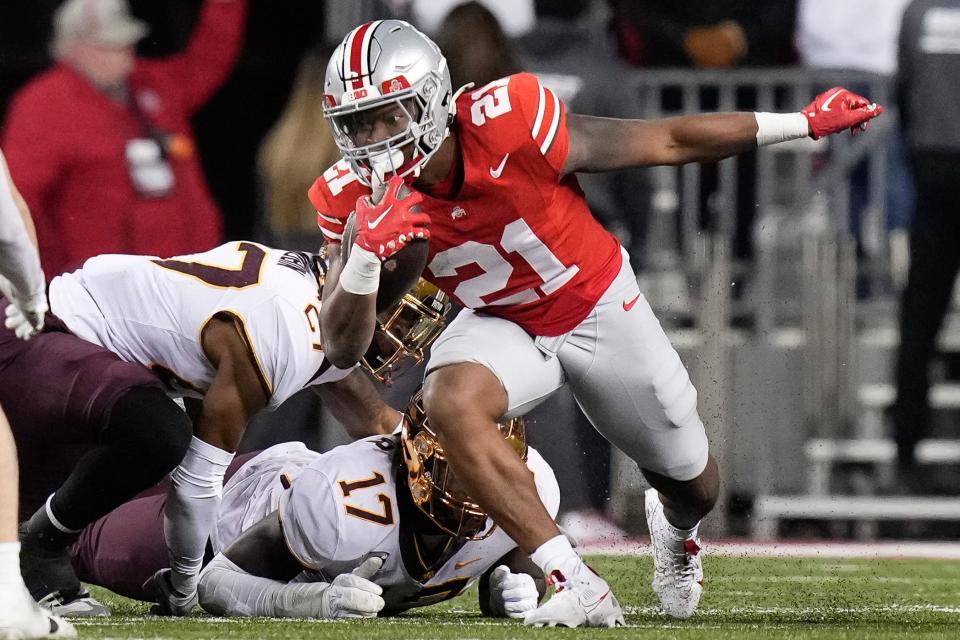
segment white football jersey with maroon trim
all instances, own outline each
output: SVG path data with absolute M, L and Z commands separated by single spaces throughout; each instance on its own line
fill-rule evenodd
M 324 358 L 319 324 L 320 292 L 314 256 L 306 253 L 273 249 L 256 243 L 242 241 L 227 243 L 204 253 L 162 259 L 154 257 L 112 254 L 92 257 L 77 271 L 56 277 L 50 285 L 51 310 L 79 337 L 101 345 L 130 362 L 137 362 L 155 371 L 173 395 L 200 397 L 209 388 L 215 372 L 202 347 L 203 330 L 214 317 L 234 320 L 247 344 L 249 354 L 257 369 L 271 410 L 305 386 L 342 379 L 350 371 L 337 369 Z
M 383 588 L 387 611 L 397 611 L 436 603 L 460 594 L 516 545 L 499 527 L 485 540 L 467 542 L 432 570 L 419 562 L 418 551 L 408 528 L 401 527 L 396 482 L 398 436 L 377 436 L 358 441 L 315 456 L 315 460 L 300 468 L 292 469 L 285 451 L 266 452 L 257 458 L 267 456 L 277 458 L 275 466 L 261 465 L 275 474 L 283 468 L 290 490 L 283 490 L 271 479 L 266 480 L 279 496 L 280 515 L 288 548 L 315 579 L 329 581 L 339 574 L 349 572 L 372 553 L 385 556 L 384 565 L 372 580 Z M 555 517 L 559 506 L 559 489 L 553 471 L 536 451 L 530 447 L 527 465 L 534 473 L 538 491 L 549 513 Z M 224 502 L 242 502 L 229 498 L 232 481 L 226 486 Z M 264 511 L 275 498 L 271 497 L 259 511 Z M 245 482 L 252 487 L 257 485 L 248 478 Z M 221 545 L 229 544 L 229 540 L 220 540 Z

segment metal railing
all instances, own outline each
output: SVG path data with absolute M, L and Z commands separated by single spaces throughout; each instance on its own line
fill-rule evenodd
M 698 165 L 654 168 L 648 175 L 651 201 L 645 265 L 653 274 L 681 271 L 685 276 L 691 320 L 711 339 L 718 337 L 718 328 L 729 327 L 732 313 L 746 318 L 758 338 L 787 326 L 802 327 L 806 341 L 803 391 L 805 416 L 811 435 L 835 435 L 843 431 L 853 418 L 855 404 L 853 344 L 858 285 L 872 291 L 889 290 L 889 254 L 886 224 L 886 139 L 896 114 L 890 113 L 872 123 L 869 135 L 855 136 L 840 135 L 817 141 L 807 139 L 762 148 L 751 158 L 734 158 L 718 162 L 712 194 L 703 187 L 707 169 Z M 708 111 L 800 111 L 816 94 L 834 85 L 844 85 L 886 105 L 889 101 L 891 85 L 888 77 L 868 73 L 781 68 L 716 71 L 673 70 L 635 71 L 625 81 L 628 94 L 636 97 L 639 117 L 652 118 Z M 731 395 L 725 384 L 729 353 L 723 348 L 709 350 L 713 363 L 697 358 L 709 370 L 709 384 L 722 386 L 712 396 L 725 399 Z M 734 239 L 746 206 L 754 209 L 752 259 L 734 258 Z M 856 186 L 862 206 L 855 225 L 851 223 L 851 174 L 861 164 L 866 162 L 865 182 Z M 753 171 L 753 200 L 745 203 L 738 191 L 743 171 Z M 676 289 L 667 301 L 652 296 L 653 305 L 676 305 Z M 723 415 L 723 406 L 700 408 L 705 415 Z M 717 273 L 730 273 L 728 281 L 718 282 Z

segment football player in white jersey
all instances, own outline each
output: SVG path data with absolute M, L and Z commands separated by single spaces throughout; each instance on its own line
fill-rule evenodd
M 4 158 L 0 152 L 0 292 L 0 307 L 6 307 L 6 326 L 12 329 L 18 338 L 28 339 L 42 327 L 47 306 L 44 277 L 37 252 L 29 210 L 9 175 Z M 18 471 L 15 445 L 6 416 L 0 408 L 0 640 L 54 637 L 75 637 L 76 633 L 71 625 L 41 610 L 31 598 L 22 578 L 19 563 L 20 544 L 17 539 L 17 513 Z
M 323 261 L 313 254 L 272 249 L 252 242 L 231 242 L 201 254 L 164 259 L 147 256 L 106 255 L 92 258 L 78 271 L 55 278 L 50 285 L 51 331 L 41 333 L 25 348 L 14 347 L 9 340 L 0 343 L 0 360 L 12 363 L 0 375 L 0 396 L 25 391 L 21 386 L 51 360 L 60 366 L 45 381 L 44 398 L 52 398 L 14 421 L 14 429 L 26 439 L 36 424 L 67 414 L 73 428 L 105 438 L 112 434 L 130 448 L 106 452 L 101 447 L 79 461 L 67 479 L 28 520 L 23 532 L 25 578 L 34 596 L 56 606 L 83 599 L 86 613 L 103 613 L 103 606 L 84 597 L 65 553 L 84 527 L 159 479 L 176 465 L 164 526 L 172 565 L 151 578 L 149 587 L 156 595 L 159 613 L 185 615 L 195 607 L 197 576 L 220 499 L 223 477 L 250 417 L 262 409 L 273 409 L 294 393 L 306 387 L 316 388 L 355 438 L 394 431 L 401 415 L 382 402 L 363 372 L 338 367 L 327 357 L 342 341 L 355 344 L 360 333 L 370 342 L 371 323 L 320 333 Z M 192 427 L 168 397 L 155 394 L 120 407 L 114 387 L 126 392 L 120 399 L 134 396 L 160 378 L 171 395 L 202 397 L 202 407 Z M 89 381 L 94 402 L 77 390 L 77 379 Z M 74 364 L 98 359 L 104 363 L 74 371 Z M 114 384 L 106 384 L 117 367 L 124 372 Z M 110 424 L 126 414 L 134 424 Z
M 545 588 L 543 574 L 458 486 L 419 405 L 417 397 L 401 430 L 388 436 L 373 436 L 319 455 L 298 442 L 279 444 L 256 455 L 231 472 L 210 541 L 211 560 L 200 576 L 200 597 L 204 609 L 217 615 L 326 618 L 367 617 L 432 604 L 455 596 L 480 578 L 482 611 L 489 615 L 518 617 L 535 607 Z M 148 597 L 138 586 L 163 560 L 163 539 L 160 518 L 166 498 L 162 492 L 152 492 L 127 503 L 86 529 L 73 550 L 74 565 L 82 579 L 134 598 Z M 521 418 L 501 425 L 501 435 L 532 472 L 541 498 L 553 516 L 559 505 L 559 490 L 552 470 L 535 450 L 527 448 Z

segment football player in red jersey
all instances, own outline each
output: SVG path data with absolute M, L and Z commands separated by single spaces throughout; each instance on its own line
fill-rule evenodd
M 603 435 L 637 462 L 653 488 L 646 496 L 655 568 L 653 587 L 668 614 L 685 618 L 695 611 L 703 588 L 698 523 L 717 501 L 719 479 L 696 406 L 696 392 L 681 361 L 639 290 L 633 269 L 618 241 L 592 217 L 574 173 L 714 161 L 766 144 L 863 128 L 883 108 L 838 86 L 824 93 L 800 113 L 714 113 L 644 121 L 598 118 L 568 113 L 559 98 L 529 73 L 514 74 L 477 89 L 452 91 L 446 61 L 434 43 L 405 22 L 383 19 L 354 28 L 335 51 L 327 68 L 324 109 L 343 157 L 317 180 L 309 193 L 328 243 L 342 240 L 346 218 L 356 209 L 358 233 L 376 232 L 380 242 L 355 243 L 343 267 L 341 287 L 361 305 L 380 262 L 396 252 L 413 235 L 430 235 L 428 263 L 423 275 L 466 307 L 435 343 L 426 371 L 426 410 L 455 471 L 467 489 L 542 569 L 558 590 L 550 600 L 525 618 L 528 625 L 613 626 L 622 613 L 606 582 L 583 563 L 539 501 L 532 477 L 496 437 L 496 420 L 522 414 L 568 383 L 585 414 Z M 422 197 L 401 199 L 395 186 L 378 204 L 368 197 L 371 183 L 403 180 Z

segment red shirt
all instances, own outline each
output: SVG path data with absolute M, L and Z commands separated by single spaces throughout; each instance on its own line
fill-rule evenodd
M 90 256 L 105 253 L 128 253 L 167 256 L 205 251 L 220 242 L 223 221 L 205 183 L 189 119 L 227 79 L 242 45 L 247 0 L 228 2 L 207 2 L 186 51 L 166 59 L 138 59 L 129 81 L 130 101 L 136 100 L 142 115 L 106 95 L 73 68 L 60 63 L 32 80 L 15 96 L 4 128 L 3 147 L 12 176 L 30 208 L 36 224 L 42 262 L 47 278 L 80 266 Z M 161 197 L 143 198 L 133 186 L 125 154 L 128 141 L 147 137 L 144 117 L 159 131 L 178 139 L 177 149 L 168 158 L 175 180 L 171 193 Z
M 524 73 L 504 78 L 458 98 L 455 131 L 465 173 L 460 190 L 450 199 L 425 195 L 422 208 L 431 218 L 428 264 L 423 276 L 467 307 L 513 321 L 534 335 L 553 336 L 571 331 L 588 315 L 621 268 L 620 242 L 594 219 L 574 175 L 560 176 L 570 146 L 564 104 L 532 75 Z M 308 193 L 318 212 L 318 224 L 329 241 L 339 242 L 345 220 L 353 210 L 358 197 L 370 193 L 341 161 L 323 173 Z

